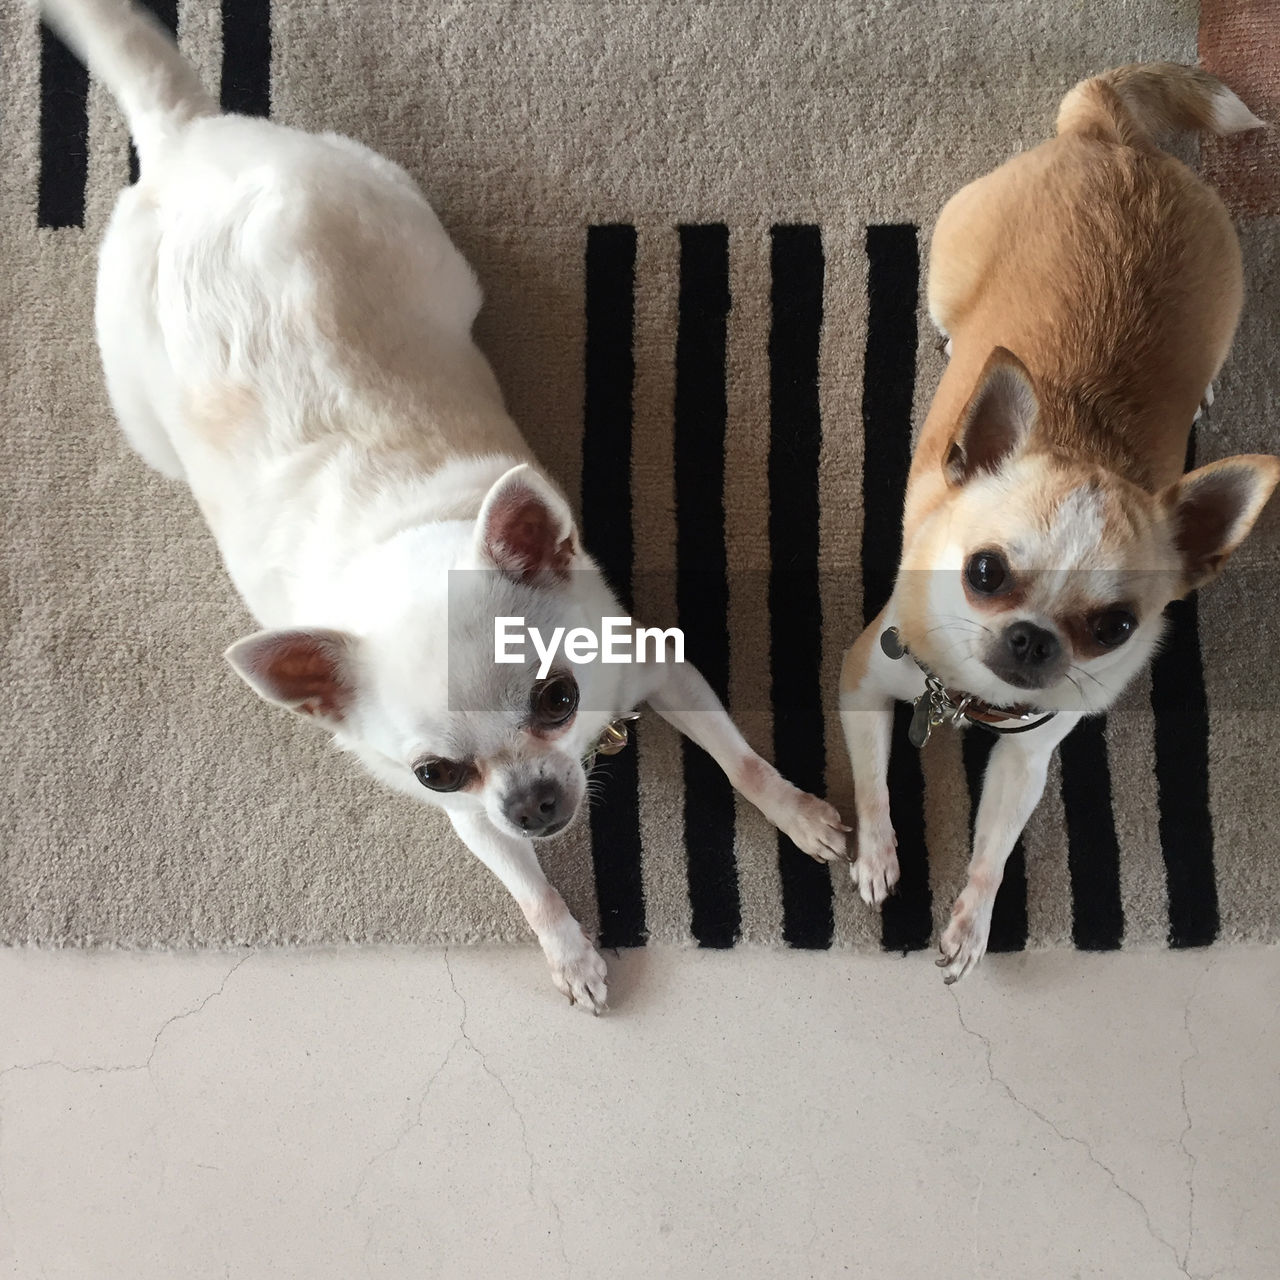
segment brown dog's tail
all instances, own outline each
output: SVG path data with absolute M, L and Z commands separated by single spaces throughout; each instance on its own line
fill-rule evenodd
M 1176 132 L 1199 131 L 1224 135 L 1266 127 L 1225 84 L 1201 69 L 1170 63 L 1142 63 L 1115 68 L 1076 85 L 1062 101 L 1057 120 L 1058 135 L 1075 134 L 1146 150 L 1157 148 L 1159 138 Z

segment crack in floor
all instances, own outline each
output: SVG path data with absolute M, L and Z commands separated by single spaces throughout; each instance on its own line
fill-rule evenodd
M 199 1014 L 214 1000 L 221 996 L 233 975 L 256 954 L 256 950 L 250 950 L 236 961 L 223 977 L 218 987 L 189 1008 L 181 1010 L 165 1020 L 154 1035 L 149 1053 L 143 1062 L 117 1065 L 72 1064 L 56 1059 L 45 1059 L 27 1063 L 14 1064 L 0 1071 L 0 1079 L 12 1074 L 35 1071 L 44 1068 L 56 1068 L 70 1074 L 124 1074 L 145 1071 L 150 1072 L 159 1049 L 161 1040 L 175 1024 Z
M 1041 1122 L 1062 1141 L 1078 1146 L 1083 1150 L 1090 1162 L 1107 1175 L 1113 1187 L 1134 1204 L 1142 1214 L 1147 1230 L 1152 1239 L 1168 1249 L 1180 1273 L 1193 1280 L 1186 1268 L 1176 1246 L 1156 1231 L 1149 1212 L 1141 1199 L 1121 1183 L 1114 1171 L 1097 1156 L 1088 1142 L 1065 1132 L 1050 1118 L 1017 1095 L 1005 1080 L 995 1074 L 993 1062 L 993 1048 L 988 1037 L 971 1027 L 965 1019 L 958 995 L 953 988 L 949 988 L 955 1003 L 959 1023 L 965 1034 L 979 1042 L 984 1050 L 989 1081 L 999 1087 L 1013 1103 Z
M 361 1170 L 346 1206 L 347 1212 L 355 1212 L 360 1198 L 364 1191 L 375 1167 L 393 1156 L 405 1142 L 413 1131 L 421 1127 L 427 1102 L 435 1083 L 448 1065 L 456 1048 L 461 1042 L 461 1037 L 456 1037 L 450 1044 L 438 1064 L 424 1083 L 411 1119 L 402 1128 L 392 1143 L 376 1152 L 367 1160 Z M 374 1242 L 373 1224 L 369 1223 L 366 1227 L 361 1257 L 367 1274 L 371 1274 L 369 1258 Z
M 531 1203 L 536 1207 L 538 1203 L 535 1186 L 536 1162 L 529 1140 L 526 1121 L 510 1089 L 502 1078 L 491 1068 L 483 1051 L 477 1046 L 467 1030 L 468 1006 L 457 984 L 447 948 L 444 949 L 444 960 L 451 987 L 461 1006 L 459 1034 L 479 1060 L 482 1069 L 498 1086 L 506 1097 L 519 1125 L 522 1145 L 529 1167 L 527 1190 Z M 563 1220 L 559 1206 L 554 1197 L 548 1194 L 547 1198 L 555 1223 L 556 1244 L 568 1277 L 572 1274 L 572 1266 L 566 1251 Z
M 172 1015 L 163 1022 L 153 1037 L 146 1059 L 139 1063 L 107 1065 L 66 1063 L 58 1059 L 45 1059 L 27 1063 L 14 1064 L 0 1071 L 0 1079 L 15 1074 L 54 1068 L 69 1074 L 106 1075 L 146 1072 L 154 1085 L 152 1068 L 163 1038 L 176 1023 L 198 1015 L 214 1000 L 223 995 L 230 980 L 236 972 L 256 954 L 256 949 L 251 949 L 234 963 L 223 976 L 217 988 L 206 995 L 195 1004 Z M 17 1234 L 13 1218 L 5 1196 L 6 1185 L 3 1176 L 3 1161 L 0 1159 L 0 1213 L 8 1224 L 12 1252 L 17 1250 Z M 0 1099 L 0 1130 L 3 1126 L 3 1099 Z M 150 1136 L 155 1137 L 153 1125 Z M 41 1276 L 45 1272 L 41 1264 Z
M 1189 1261 L 1194 1242 L 1195 1200 L 1195 1180 L 1198 1158 L 1186 1144 L 1193 1126 L 1187 1095 L 1187 1071 L 1190 1065 L 1200 1057 L 1200 1050 L 1190 1026 L 1190 1011 L 1211 968 L 1213 961 L 1210 956 L 1186 1000 L 1183 1013 L 1183 1029 L 1192 1052 L 1181 1061 L 1179 1068 L 1180 1096 L 1185 1125 L 1178 1139 L 1178 1146 L 1188 1160 L 1187 1185 L 1188 1200 L 1187 1211 L 1187 1243 L 1181 1259 L 1181 1265 L 1184 1273 L 1190 1276 Z
M 412 1117 L 403 1127 L 392 1143 L 372 1155 L 363 1167 L 346 1206 L 348 1212 L 354 1212 L 376 1166 L 392 1157 L 415 1130 L 421 1127 L 427 1102 L 435 1083 L 448 1065 L 458 1047 L 462 1045 L 478 1059 L 481 1068 L 503 1093 L 519 1125 L 521 1144 L 528 1164 L 527 1193 L 535 1209 L 538 1203 L 535 1184 L 536 1162 L 529 1139 L 526 1121 L 509 1087 L 488 1062 L 485 1054 L 475 1042 L 467 1029 L 469 1007 L 456 982 L 448 948 L 444 948 L 443 959 L 450 985 L 461 1009 L 457 1033 L 439 1063 L 425 1082 Z M 572 1266 L 565 1247 L 563 1218 L 557 1200 L 548 1194 L 547 1199 L 555 1224 L 555 1240 L 567 1277 L 572 1275 Z M 371 1224 L 366 1232 L 363 1255 L 367 1273 L 369 1269 L 369 1254 L 373 1246 L 373 1230 Z

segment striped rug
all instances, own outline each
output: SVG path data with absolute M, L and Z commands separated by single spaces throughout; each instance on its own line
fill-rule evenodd
M 921 305 L 930 220 L 955 187 L 1048 134 L 1059 97 L 1081 76 L 1122 61 L 1203 57 L 1262 113 L 1280 117 L 1280 32 L 1269 7 L 1246 0 L 1119 0 L 1094 6 L 848 3 L 794 4 L 576 0 L 327 0 L 153 0 L 228 109 L 352 134 L 400 162 L 420 179 L 488 290 L 480 338 L 546 467 L 577 497 L 587 543 L 638 616 L 686 628 L 689 651 L 752 740 L 793 779 L 849 808 L 850 780 L 833 705 L 840 655 L 891 590 L 911 438 L 942 368 Z M 434 815 L 380 792 L 309 729 L 269 712 L 223 669 L 218 653 L 252 624 L 230 591 L 190 498 L 145 472 L 111 424 L 92 341 L 93 247 L 134 161 L 115 108 L 17 0 L 1 0 L 0 359 L 7 391 L 3 455 L 4 724 L 0 821 L 0 940 L 127 945 L 524 939 L 519 913 Z M 1280 791 L 1272 741 L 1280 521 L 1271 513 L 1221 585 L 1170 610 L 1170 638 L 1152 669 L 1112 711 L 1067 738 L 1040 807 L 1010 861 L 993 920 L 992 949 L 1204 944 L 1280 937 Z M 633 748 L 605 763 L 604 800 L 545 856 L 553 878 L 606 947 L 666 942 L 927 948 L 962 881 L 972 817 L 991 738 L 943 733 L 920 755 L 908 746 L 902 711 L 890 771 L 903 883 L 880 917 L 858 903 L 845 874 L 811 864 L 737 798 L 704 754 L 646 715 Z M 1276 447 L 1274 333 L 1280 314 L 1280 168 L 1270 139 L 1207 145 L 1204 165 L 1240 216 L 1250 294 L 1238 345 L 1192 448 L 1197 460 Z

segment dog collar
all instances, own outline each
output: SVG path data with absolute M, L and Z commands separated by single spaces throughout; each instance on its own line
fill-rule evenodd
M 619 715 L 603 729 L 597 739 L 584 754 L 582 761 L 584 770 L 590 771 L 599 755 L 611 756 L 619 753 L 626 747 L 630 735 L 628 725 L 639 719 L 639 713 L 634 711 Z
M 1057 712 L 1044 712 L 1023 706 L 1007 708 L 994 706 L 970 694 L 953 692 L 904 644 L 897 627 L 888 627 L 880 639 L 881 650 L 890 658 L 896 661 L 908 655 L 925 677 L 926 690 L 914 702 L 908 737 L 914 747 L 923 748 L 933 729 L 945 723 L 956 725 L 963 721 L 973 724 L 988 732 L 999 735 L 1027 732 L 1053 719 Z

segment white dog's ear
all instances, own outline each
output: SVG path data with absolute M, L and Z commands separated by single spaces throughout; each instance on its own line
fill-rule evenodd
M 1164 497 L 1174 524 L 1176 545 L 1183 559 L 1186 591 L 1204 585 L 1219 573 L 1231 554 L 1249 533 L 1280 478 L 1280 459 L 1264 455 L 1242 455 L 1211 463 L 1188 474 L 1165 491 Z
M 1039 409 L 1039 402 L 1030 374 L 1020 360 L 1005 348 L 997 347 L 991 353 L 979 379 L 977 387 L 962 415 L 960 425 L 944 462 L 948 478 L 954 484 L 963 484 L 979 472 L 993 473 L 1022 446 L 1033 429 Z
M 342 632 L 323 629 L 264 630 L 239 640 L 223 654 L 235 671 L 265 700 L 296 712 L 333 723 L 341 723 L 355 695 L 353 640 Z
M 577 548 L 577 537 L 572 515 L 566 502 L 540 474 L 525 463 L 508 471 L 496 481 L 485 498 L 476 526 L 477 549 L 482 563 L 495 567 L 508 577 L 523 583 L 567 579 Z

